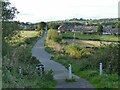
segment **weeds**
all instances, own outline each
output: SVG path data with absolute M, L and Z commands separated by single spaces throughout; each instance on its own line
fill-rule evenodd
M 21 37 L 15 39 L 18 39 L 17 42 L 13 40 L 12 42 L 15 42 L 14 45 L 10 45 L 13 44 L 5 41 L 4 45 L 8 47 L 4 47 L 3 52 L 4 50 L 3 57 L 2 69 L 3 71 L 2 77 L 3 81 L 2 84 L 3 88 L 50 88 L 54 87 L 56 82 L 54 81 L 52 77 L 53 77 L 52 72 L 47 72 L 43 75 L 45 76 L 40 77 L 37 73 L 36 69 L 36 65 L 40 63 L 39 60 L 34 57 L 32 57 L 31 50 L 33 46 L 36 42 L 42 35 L 38 37 L 35 36 L 39 34 L 33 34 L 31 33 L 34 31 L 28 33 L 27 32 L 26 30 L 27 35 L 28 37 L 25 36 L 23 40 L 24 40 L 22 44 L 21 41 Z M 34 35 L 33 36 L 29 38 L 29 35 L 28 35 L 30 33 L 30 35 Z M 20 74 L 19 69 L 21 66 L 21 72 Z M 28 43 L 24 43 L 24 41 L 29 42 L 29 45 Z M 23 32 L 22 34 L 22 38 L 24 36 Z

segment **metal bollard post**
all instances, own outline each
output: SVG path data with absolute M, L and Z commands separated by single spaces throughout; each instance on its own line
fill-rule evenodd
M 102 63 L 100 63 L 100 75 L 102 75 Z
M 69 77 L 71 80 L 72 76 L 72 68 L 70 63 L 69 65 Z
M 42 67 L 42 74 L 44 74 L 44 64 Z
M 38 75 L 40 75 L 40 67 L 37 65 L 36 67 Z
M 44 65 L 42 64 L 38 64 L 36 68 L 38 69 L 38 74 L 40 74 L 42 76 L 44 73 Z
M 42 64 L 40 64 L 41 71 L 41 75 L 45 74 L 44 73 L 44 65 Z

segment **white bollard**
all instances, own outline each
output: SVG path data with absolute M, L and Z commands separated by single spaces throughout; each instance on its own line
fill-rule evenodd
M 22 72 L 22 69 L 20 65 L 19 69 L 19 73 L 21 76 Z
M 102 63 L 100 63 L 100 75 L 102 75 Z
M 69 77 L 71 80 L 72 76 L 72 68 L 70 63 L 69 65 Z

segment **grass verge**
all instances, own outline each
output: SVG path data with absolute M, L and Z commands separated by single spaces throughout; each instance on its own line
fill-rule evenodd
M 40 63 L 38 59 L 32 57 L 32 55 L 31 50 L 34 45 L 39 38 L 43 36 L 43 33 L 40 34 L 39 32 L 35 31 L 22 31 L 22 36 L 21 34 L 17 35 L 15 35 L 15 37 L 12 37 L 12 38 L 9 42 L 5 43 L 5 46 L 8 46 L 6 47 L 4 47 L 4 51 L 7 51 L 5 52 L 4 53 L 2 67 L 3 72 L 2 77 L 3 81 L 2 84 L 2 88 L 53 88 L 55 86 L 56 82 L 56 81 L 53 80 L 53 73 L 51 71 L 47 72 L 42 76 L 39 76 L 36 67 L 36 65 Z M 20 67 L 22 68 L 22 72 L 20 75 L 19 68 Z M 21 43 L 21 37 L 23 41 Z M 16 38 L 16 39 L 17 40 L 13 39 L 14 38 Z M 8 41 L 7 39 L 6 41 Z M 16 37 L 17 36 L 17 39 Z
M 116 73 L 111 74 L 107 73 L 105 69 L 103 69 L 103 73 L 100 77 L 99 72 L 99 64 L 97 65 L 96 66 L 95 62 L 99 62 L 100 61 L 96 61 L 95 57 L 98 58 L 99 58 L 103 57 L 104 58 L 103 56 L 99 57 L 98 56 L 100 55 L 98 54 L 97 54 L 88 58 L 89 57 L 79 59 L 75 59 L 70 57 L 66 55 L 61 53 L 62 54 L 58 53 L 60 54 L 57 53 L 54 53 L 54 57 L 51 58 L 51 60 L 55 60 L 55 61 L 60 63 L 62 64 L 67 68 L 68 68 L 68 64 L 71 64 L 72 66 L 72 70 L 74 71 L 72 71 L 74 74 L 79 76 L 87 80 L 97 88 L 118 88 L 119 79 L 118 78 L 118 74 Z M 52 52 L 54 51 L 51 49 L 49 49 L 49 53 Z M 90 59 L 94 59 L 93 61 Z M 97 49 L 96 53 L 98 51 Z M 94 65 L 95 63 L 95 67 Z

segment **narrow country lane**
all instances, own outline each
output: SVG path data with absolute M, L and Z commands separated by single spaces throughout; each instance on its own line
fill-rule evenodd
M 44 37 L 37 41 L 37 42 L 34 46 L 32 50 L 32 56 L 34 56 L 39 59 L 41 63 L 45 65 L 45 70 L 51 70 L 52 68 L 54 75 L 54 79 L 58 81 L 58 83 L 56 87 L 54 88 L 93 88 L 93 86 L 87 81 L 75 75 L 72 76 L 77 79 L 77 82 L 68 83 L 64 81 L 66 80 L 64 79 L 68 78 L 68 71 L 63 65 L 52 60 L 50 60 L 51 56 L 54 56 L 48 53 L 44 50 L 44 41 L 46 37 L 46 34 L 44 34 Z

